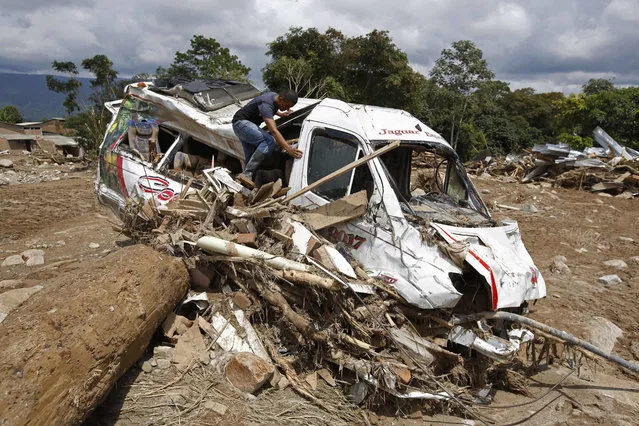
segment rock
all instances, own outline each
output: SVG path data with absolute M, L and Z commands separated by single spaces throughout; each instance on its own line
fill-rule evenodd
M 225 415 L 226 411 L 227 411 L 228 407 L 224 405 L 214 401 L 209 401 L 204 402 L 204 408 L 208 410 L 210 410 L 222 416 Z
M 157 363 L 158 369 L 165 370 L 170 368 L 171 366 L 171 361 L 168 359 L 157 359 Z
M 639 264 L 639 256 L 634 256 L 629 259 L 629 261 L 634 263 Z
M 172 361 L 180 371 L 184 371 L 188 369 L 194 361 L 200 360 L 203 363 L 207 363 L 209 359 L 206 350 L 206 345 L 200 332 L 199 326 L 197 324 L 193 324 L 186 332 L 180 335 L 174 350 Z
M 605 266 L 612 267 L 618 269 L 626 269 L 628 266 L 623 260 L 619 259 L 614 259 L 606 261 L 604 263 Z
M 602 317 L 592 317 L 586 321 L 586 340 L 598 347 L 610 355 L 618 338 L 622 336 L 623 332 L 619 327 L 607 319 Z
M 481 190 L 482 194 L 489 194 L 492 192 L 488 189 L 483 189 Z
M 239 291 L 234 294 L 233 299 L 234 304 L 240 309 L 243 310 L 247 310 L 252 304 L 252 302 L 248 296 L 247 296 L 242 292 Z
M 155 346 L 153 349 L 153 357 L 158 360 L 161 359 L 166 359 L 168 360 L 172 359 L 174 349 L 170 346 Z
M 571 274 L 571 269 L 566 265 L 567 259 L 565 256 L 559 255 L 553 258 L 553 262 L 550 266 L 551 273 L 561 275 L 566 275 Z
M 153 367 L 149 361 L 144 361 L 141 366 L 142 371 L 143 371 L 146 373 L 151 373 L 153 369 Z
M 175 335 L 180 335 L 186 333 L 189 328 L 193 325 L 193 321 L 185 317 L 180 315 L 176 315 L 172 311 L 167 317 L 162 324 L 162 328 L 166 337 L 171 338 Z
M 89 244 L 89 248 L 92 249 L 96 249 L 100 247 L 100 245 L 98 243 L 92 242 Z
M 38 286 L 9 290 L 1 294 L 0 295 L 0 324 L 10 312 L 19 306 L 34 294 L 41 290 L 43 287 L 39 285 Z
M 414 197 L 418 197 L 426 195 L 426 193 L 423 189 L 419 188 L 418 188 L 411 192 L 411 196 Z
M 603 192 L 599 192 L 598 195 L 602 197 L 611 197 L 609 198 L 614 197 L 611 194 Z
M 616 195 L 616 198 L 628 199 L 632 199 L 633 197 L 633 193 L 630 191 L 625 191 L 618 195 Z
M 157 360 L 155 358 L 151 358 L 149 361 L 150 365 L 153 367 L 157 367 L 158 365 Z
M 605 285 L 615 285 L 620 284 L 623 282 L 619 277 L 618 275 L 607 275 L 599 278 L 599 282 Z
M 65 246 L 66 242 L 64 240 L 60 240 L 55 243 L 55 246 L 59 247 L 61 246 Z
M 411 372 L 407 368 L 398 366 L 394 366 L 392 367 L 395 373 L 400 380 L 400 382 L 404 384 L 408 384 L 410 382 L 411 378 Z
M 12 290 L 17 288 L 21 286 L 21 281 L 19 280 L 4 280 L 0 281 L 0 291 Z
M 26 265 L 30 267 L 34 266 L 38 266 L 43 264 L 45 263 L 44 256 L 36 255 L 31 257 L 27 260 Z
M 273 365 L 265 361 L 252 353 L 242 352 L 234 356 L 226 366 L 225 373 L 227 380 L 237 388 L 243 392 L 252 393 L 261 388 L 271 377 L 274 373 L 274 369 Z
M 356 383 L 351 387 L 350 391 L 351 393 L 350 398 L 352 403 L 358 405 L 363 402 L 367 395 L 367 386 L 365 382 L 361 381 Z
M 2 263 L 2 267 L 8 267 L 20 265 L 24 264 L 24 261 L 21 255 L 14 255 L 7 257 Z
M 11 168 L 13 167 L 13 163 L 11 160 L 5 159 L 1 159 L 0 162 L 0 167 L 5 168 Z
M 44 256 L 45 252 L 43 250 L 35 249 L 31 249 L 23 252 L 21 254 L 24 260 L 26 261 L 31 258 L 37 256 Z
M 537 213 L 539 212 L 538 208 L 535 205 L 531 204 L 524 204 L 521 209 L 525 213 L 532 214 Z
M 631 352 L 638 361 L 639 359 L 639 341 L 636 341 L 636 340 L 631 343 L 630 350 Z

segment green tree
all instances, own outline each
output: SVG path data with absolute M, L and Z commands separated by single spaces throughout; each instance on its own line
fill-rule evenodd
M 572 94 L 556 103 L 557 111 L 554 124 L 554 133 L 558 135 L 565 134 L 586 134 L 588 128 L 593 127 L 589 123 L 587 100 L 587 96 L 583 94 Z
M 112 69 L 113 63 L 106 55 L 99 54 L 89 58 L 82 59 L 82 67 L 93 74 L 94 78 L 91 82 L 91 86 L 93 93 L 90 97 L 94 104 L 102 108 L 104 103 L 109 101 L 116 100 L 119 96 L 118 89 L 116 83 L 118 72 Z
M 78 79 L 77 77 L 79 73 L 76 65 L 70 61 L 63 62 L 54 60 L 52 63 L 53 70 L 60 73 L 68 74 L 70 77 L 64 80 L 58 79 L 51 75 L 46 75 L 46 80 L 47 88 L 53 92 L 67 94 L 63 104 L 68 115 L 71 115 L 75 110 L 79 110 L 78 97 L 82 83 Z
M 582 90 L 584 94 L 588 96 L 593 95 L 599 94 L 605 92 L 609 92 L 615 90 L 613 79 L 590 79 L 587 83 L 582 86 Z
M 6 105 L 0 109 L 0 122 L 4 122 L 13 124 L 23 122 L 23 118 L 18 109 L 18 108 L 12 105 Z
M 407 55 L 394 44 L 387 31 L 374 30 L 366 35 L 345 40 L 343 46 L 343 56 L 346 67 L 344 74 L 344 84 L 348 98 L 356 102 L 398 108 L 403 108 L 416 115 L 421 115 L 424 107 L 423 91 L 425 86 L 425 78 L 410 67 Z
M 349 38 L 333 28 L 329 28 L 325 33 L 321 33 L 315 28 L 304 29 L 294 26 L 287 33 L 270 43 L 268 53 L 273 58 L 263 70 L 263 80 L 272 90 L 291 88 L 298 91 L 301 96 L 314 97 L 329 96 L 347 101 L 406 109 L 416 115 L 423 115 L 424 102 L 423 91 L 426 84 L 425 78 L 410 67 L 407 55 L 395 45 L 387 32 L 375 30 L 363 36 Z
M 194 79 L 198 78 L 207 79 L 214 79 L 218 78 L 242 81 L 248 81 L 248 74 L 251 69 L 243 65 L 236 55 L 231 54 L 229 49 L 221 46 L 214 38 L 207 38 L 201 35 L 194 35 L 190 41 L 190 49 L 185 52 L 176 52 L 173 62 L 167 70 L 160 68 L 157 71 L 166 72 L 166 76 L 183 77 L 189 79 Z
M 293 27 L 285 34 L 278 37 L 268 45 L 267 55 L 272 57 L 271 61 L 263 68 L 263 79 L 267 86 L 273 90 L 289 88 L 297 91 L 300 96 L 309 97 L 319 97 L 328 96 L 341 99 L 346 99 L 343 84 L 344 63 L 341 53 L 342 45 L 345 38 L 342 33 L 332 28 L 328 29 L 325 33 L 321 33 L 315 28 L 304 29 L 300 27 Z
M 495 74 L 489 69 L 487 62 L 483 57 L 483 52 L 472 42 L 468 40 L 461 40 L 452 43 L 451 48 L 443 49 L 430 74 L 431 79 L 439 86 L 447 91 L 446 97 L 452 100 L 453 108 L 449 111 L 451 115 L 450 126 L 450 142 L 456 149 L 460 132 L 464 122 L 469 116 L 468 111 L 471 93 L 485 83 L 493 79 Z
M 514 121 L 526 124 L 539 130 L 543 139 L 549 140 L 556 136 L 554 132 L 553 125 L 557 111 L 557 104 L 566 97 L 560 92 L 536 93 L 534 89 L 530 88 L 522 88 L 512 92 L 504 98 L 503 105 L 507 113 Z
M 310 61 L 303 59 L 296 59 L 284 56 L 268 64 L 263 71 L 269 73 L 278 88 L 290 88 L 303 97 L 320 98 L 337 95 L 343 95 L 343 88 L 331 77 L 314 75 L 313 68 Z

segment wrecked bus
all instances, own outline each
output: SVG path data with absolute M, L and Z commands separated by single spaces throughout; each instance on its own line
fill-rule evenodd
M 518 225 L 514 222 L 496 223 L 452 147 L 437 133 L 405 111 L 365 105 L 356 105 L 333 99 L 319 100 L 300 98 L 291 115 L 276 121 L 283 136 L 304 152 L 303 157 L 295 160 L 281 152 L 272 156 L 257 179 L 259 184 L 281 178 L 291 193 L 306 187 L 333 172 L 395 141 L 399 141 L 399 147 L 307 192 L 291 202 L 307 208 L 313 208 L 361 191 L 366 193 L 368 208 L 364 216 L 320 232 L 359 261 L 371 275 L 385 279 L 409 304 L 422 309 L 449 309 L 465 313 L 504 309 L 517 313 L 525 312 L 529 302 L 546 296 L 545 282 L 523 244 Z M 96 189 L 100 201 L 121 214 L 128 197 L 154 198 L 160 203 L 168 203 L 188 186 L 197 187 L 198 181 L 192 178 L 203 170 L 232 175 L 241 172 L 244 157 L 241 144 L 232 131 L 231 120 L 235 112 L 260 92 L 251 84 L 222 81 L 200 81 L 177 84 L 167 81 L 128 85 L 124 99 L 106 104 L 113 116 L 100 149 Z M 153 158 L 135 149 L 128 128 L 138 122 L 156 124 L 157 153 Z

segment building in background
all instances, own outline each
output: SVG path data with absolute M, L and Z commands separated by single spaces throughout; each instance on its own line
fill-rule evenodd
M 71 136 L 72 130 L 65 128 L 65 118 L 53 118 L 43 122 L 27 122 L 15 124 L 0 122 L 0 151 L 6 150 L 17 151 L 27 151 L 32 152 L 35 150 L 40 149 L 52 154 L 58 153 L 65 156 L 70 155 L 77 157 L 82 156 L 83 152 L 77 141 Z

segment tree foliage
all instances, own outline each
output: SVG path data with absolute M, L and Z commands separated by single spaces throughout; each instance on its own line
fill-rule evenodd
M 19 111 L 18 108 L 12 105 L 6 105 L 0 109 L 0 122 L 4 122 L 13 124 L 20 123 L 24 121 L 22 116 Z
M 583 93 L 588 96 L 594 95 L 615 90 L 614 84 L 612 79 L 590 79 L 587 83 L 582 86 Z
M 159 67 L 156 73 L 167 76 L 181 77 L 189 79 L 217 79 L 217 78 L 241 81 L 248 81 L 248 74 L 251 69 L 243 65 L 237 56 L 232 54 L 228 48 L 223 47 L 213 38 L 208 38 L 201 35 L 194 35 L 190 41 L 190 48 L 185 52 L 176 52 L 173 62 L 168 69 Z
M 101 53 L 90 58 L 86 58 L 82 60 L 82 67 L 93 74 L 94 78 L 91 82 L 91 87 L 93 90 L 90 100 L 97 106 L 101 108 L 105 102 L 116 100 L 119 96 L 116 83 L 118 72 L 114 70 L 112 61 L 106 56 Z
M 442 49 L 441 55 L 436 61 L 434 66 L 430 73 L 431 79 L 447 93 L 446 95 L 452 102 L 451 114 L 449 126 L 450 132 L 450 143 L 457 148 L 464 121 L 468 119 L 472 105 L 470 105 L 472 92 L 494 79 L 494 73 L 489 69 L 487 61 L 483 57 L 483 52 L 470 40 L 461 40 L 452 43 L 451 48 Z M 470 147 L 461 147 L 460 151 L 468 151 Z
M 267 54 L 271 56 L 271 60 L 263 70 L 263 80 L 273 90 L 290 88 L 307 97 L 321 97 L 328 96 L 353 102 L 363 103 L 403 108 L 417 114 L 423 109 L 423 89 L 426 82 L 425 78 L 410 67 L 407 55 L 394 44 L 387 31 L 375 30 L 363 36 L 348 38 L 332 27 L 322 34 L 315 28 L 305 29 L 293 26 L 287 33 L 271 42 Z
M 77 77 L 79 73 L 76 65 L 70 61 L 63 62 L 54 60 L 52 63 L 53 70 L 57 72 L 71 76 L 63 80 L 57 78 L 52 75 L 47 75 L 46 80 L 47 88 L 53 92 L 66 94 L 63 104 L 68 115 L 71 115 L 75 110 L 79 110 L 78 97 L 82 84 Z
M 64 80 L 60 80 L 48 75 L 46 80 L 48 89 L 60 93 L 68 94 L 63 104 L 69 115 L 76 111 L 80 111 L 75 115 L 70 116 L 65 125 L 74 131 L 76 137 L 84 148 L 90 153 L 94 153 L 101 142 L 109 120 L 109 114 L 104 106 L 105 102 L 115 100 L 121 97 L 118 87 L 117 80 L 118 72 L 114 70 L 112 61 L 106 56 L 102 54 L 98 54 L 92 57 L 83 59 L 81 63 L 83 68 L 93 74 L 94 78 L 90 83 L 93 91 L 89 99 L 90 105 L 79 106 L 78 96 L 81 83 L 77 78 L 79 71 L 74 62 L 53 61 L 52 68 L 57 72 L 70 74 L 71 78 Z
M 472 41 L 466 40 L 461 40 L 452 43 L 451 48 L 443 49 L 440 56 L 436 61 L 434 66 L 430 73 L 431 78 L 440 86 L 447 88 L 463 95 L 467 95 L 485 83 L 494 78 L 494 73 L 489 69 L 487 61 L 483 57 L 483 52 Z

